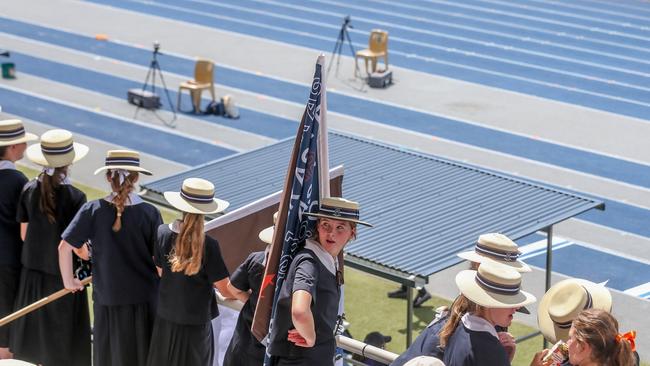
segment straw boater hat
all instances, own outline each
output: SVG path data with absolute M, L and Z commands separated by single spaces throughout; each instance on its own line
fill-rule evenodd
M 139 172 L 148 175 L 153 175 L 149 170 L 140 167 L 140 157 L 139 152 L 127 150 L 108 150 L 105 162 L 105 166 L 98 168 L 94 174 L 98 174 L 100 172 L 111 169 L 121 169 L 129 171 Z
M 273 216 L 273 224 L 275 225 L 266 228 L 261 231 L 258 235 L 259 239 L 268 244 L 271 244 L 272 242 L 275 226 L 278 216 L 279 212 L 275 212 Z
M 58 129 L 54 129 L 45 132 L 41 137 L 40 144 L 34 144 L 28 147 L 26 151 L 26 156 L 33 162 L 44 167 L 55 168 L 63 167 L 71 164 L 83 158 L 88 152 L 89 148 L 85 145 L 73 141 L 72 133 L 66 130 Z
M 418 356 L 416 357 L 411 359 L 404 364 L 404 366 L 445 366 L 445 365 L 442 361 L 437 358 L 430 356 Z
M 471 301 L 479 305 L 489 308 L 515 308 L 524 306 L 536 302 L 535 296 L 531 294 L 521 290 L 521 274 L 512 268 L 495 262 L 484 262 L 478 267 L 478 271 L 470 270 L 461 271 L 456 277 L 456 283 L 461 293 Z
M 594 308 L 604 310 L 610 312 L 612 305 L 612 298 L 610 292 L 604 285 L 598 284 L 582 279 L 568 279 L 557 283 L 548 290 L 541 300 L 538 309 L 538 325 L 544 337 L 549 341 L 554 343 L 561 339 L 567 341 L 569 337 L 568 335 L 572 322 L 583 309 Z
M 39 138 L 37 136 L 31 133 L 25 131 L 22 121 L 17 119 L 6 120 L 0 121 L 0 146 L 9 146 L 17 144 L 25 143 L 31 141 L 37 140 Z
M 504 235 L 499 233 L 481 234 L 473 250 L 465 252 L 459 253 L 458 256 L 469 261 L 481 263 L 488 261 L 495 261 L 513 268 L 519 272 L 531 272 L 531 268 L 526 264 L 518 259 L 521 253 L 518 248 L 517 244 Z
M 214 198 L 214 185 L 210 182 L 204 179 L 198 178 L 186 178 L 183 182 L 180 192 L 165 192 L 164 197 L 172 206 L 181 211 L 189 213 L 200 214 L 211 214 L 220 212 L 224 210 L 229 206 L 229 202 L 220 199 Z
M 317 213 L 305 213 L 305 215 L 319 217 L 352 222 L 371 227 L 373 226 L 372 224 L 359 220 L 359 203 L 338 197 L 327 197 L 322 199 Z

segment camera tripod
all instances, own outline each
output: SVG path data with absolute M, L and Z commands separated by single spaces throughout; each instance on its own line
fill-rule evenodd
M 353 58 L 355 57 L 355 51 L 353 46 L 351 40 L 348 30 L 348 28 L 354 28 L 350 23 L 351 19 L 349 15 L 344 18 L 344 21 L 339 32 L 337 40 L 334 48 L 332 52 L 331 59 L 330 63 L 328 67 L 328 76 L 336 55 L 336 72 L 337 76 L 340 63 L 341 54 L 343 46 L 346 40 L 348 44 Z M 355 77 L 358 73 L 359 72 L 357 63 L 355 61 Z
M 173 118 L 169 121 L 167 121 L 158 115 L 155 109 L 161 106 L 161 104 L 154 108 L 153 112 L 157 119 L 167 126 L 172 127 L 176 127 L 175 121 L 177 117 L 176 112 L 163 76 L 157 57 L 160 53 L 160 45 L 158 42 L 154 42 L 153 47 L 154 45 L 152 59 L 143 84 L 141 89 L 144 93 L 148 88 L 152 94 L 156 95 L 156 74 L 158 74 L 170 108 L 173 114 Z M 139 105 L 136 109 L 133 119 L 135 119 L 141 107 Z M 148 82 L 151 78 L 151 83 Z

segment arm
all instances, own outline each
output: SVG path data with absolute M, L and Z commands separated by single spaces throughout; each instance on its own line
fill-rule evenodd
M 163 271 L 161 267 L 156 266 L 156 269 L 159 277 L 162 277 L 162 271 Z
M 20 225 L 20 235 L 23 242 L 25 241 L 27 232 L 28 222 L 21 222 Z
M 501 343 L 505 350 L 511 363 L 514 358 L 516 350 L 516 343 L 514 338 L 510 333 L 506 332 L 498 332 L 499 343 L 500 342 Z
M 250 291 L 244 291 L 240 290 L 234 286 L 233 285 L 229 280 L 227 286 L 233 297 L 242 302 L 247 302 L 250 296 Z
M 314 320 L 311 308 L 312 297 L 310 293 L 304 290 L 298 290 L 293 293 L 292 298 L 291 311 L 292 321 L 295 327 L 295 331 L 289 331 L 289 335 L 288 339 L 298 346 L 305 347 L 313 347 L 315 343 L 316 338 Z
M 83 243 L 85 244 L 80 248 L 76 248 L 72 247 L 73 252 L 80 258 L 87 261 L 90 260 L 90 255 L 87 243 Z
M 229 278 L 227 277 L 226 277 L 218 281 L 214 282 L 213 286 L 217 289 L 224 298 L 235 298 L 235 297 L 230 291 L 228 287 Z
M 65 288 L 73 292 L 79 291 L 84 289 L 84 287 L 79 280 L 73 277 L 72 266 L 72 252 L 74 248 L 68 243 L 64 240 L 62 240 L 59 245 L 58 249 L 59 255 L 59 265 L 62 278 Z

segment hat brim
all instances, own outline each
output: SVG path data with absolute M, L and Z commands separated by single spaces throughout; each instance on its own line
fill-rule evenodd
M 273 226 L 263 229 L 258 235 L 259 239 L 268 244 L 271 244 L 273 239 L 274 231 L 274 226 Z
M 188 201 L 181 196 L 180 192 L 164 192 L 164 198 L 175 208 L 183 212 L 198 214 L 212 214 L 224 211 L 229 206 L 229 202 L 216 198 L 215 198 L 209 203 L 193 203 Z
M 531 304 L 536 301 L 536 297 L 530 293 L 520 290 L 516 295 L 506 295 L 488 291 L 481 287 L 475 280 L 476 271 L 470 270 L 463 270 L 456 277 L 456 283 L 459 289 L 464 296 L 476 304 L 489 308 L 516 308 Z
M 363 225 L 369 227 L 373 227 L 375 226 L 371 224 L 360 220 L 345 218 L 342 217 L 323 214 L 317 213 L 304 213 L 304 215 L 315 217 L 323 218 L 327 218 L 335 220 L 345 221 L 352 222 Z
M 55 155 L 47 155 L 43 154 L 40 144 L 34 144 L 28 147 L 25 153 L 28 159 L 36 164 L 46 167 L 56 168 L 66 166 L 74 163 L 86 156 L 89 150 L 88 146 L 75 142 L 73 144 L 73 151 L 67 154 Z
M 473 250 L 459 253 L 458 252 L 457 256 L 463 259 L 474 262 L 481 263 L 489 261 L 490 262 L 497 263 L 508 266 L 512 268 L 521 273 L 531 272 L 532 270 L 527 264 L 519 260 L 514 261 L 510 262 L 504 261 L 500 261 L 484 256 L 480 255 Z
M 21 137 L 16 139 L 10 140 L 6 140 L 0 141 L 0 146 L 9 146 L 33 141 L 38 140 L 38 136 L 34 134 L 27 132 L 25 132 L 24 136 Z
M 94 173 L 95 175 L 103 171 L 115 169 L 120 169 L 142 173 L 146 175 L 152 175 L 152 173 L 148 170 L 144 168 L 138 167 L 140 166 L 120 165 L 112 165 L 110 166 L 104 166 L 97 169 Z
M 592 308 L 601 309 L 610 312 L 612 305 L 612 299 L 611 294 L 605 286 L 581 279 L 576 279 L 572 278 L 561 281 L 554 285 L 545 293 L 540 302 L 538 308 L 538 326 L 544 337 L 546 339 L 552 343 L 554 343 L 561 339 L 566 342 L 569 337 L 569 328 L 564 329 L 557 327 L 556 323 L 552 320 L 548 311 L 551 304 L 551 300 L 554 295 L 561 288 L 560 284 L 572 282 L 580 285 L 586 288 L 592 298 Z

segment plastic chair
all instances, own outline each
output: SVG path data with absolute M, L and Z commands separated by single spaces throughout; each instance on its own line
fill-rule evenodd
M 356 66 L 358 58 L 363 58 L 365 62 L 365 69 L 367 74 L 369 74 L 368 69 L 368 61 L 371 61 L 371 68 L 372 72 L 375 72 L 377 68 L 377 62 L 380 57 L 384 57 L 384 64 L 386 69 L 388 69 L 388 32 L 378 29 L 373 29 L 370 34 L 369 41 L 369 48 L 355 52 L 355 67 Z M 357 70 L 358 66 L 354 68 Z
M 177 110 L 180 110 L 181 96 L 184 89 L 189 91 L 195 113 L 200 113 L 201 95 L 203 90 L 207 89 L 210 91 L 213 103 L 215 101 L 214 76 L 214 64 L 211 60 L 198 59 L 195 65 L 194 76 L 194 80 L 189 80 L 180 84 L 178 93 L 177 106 Z

